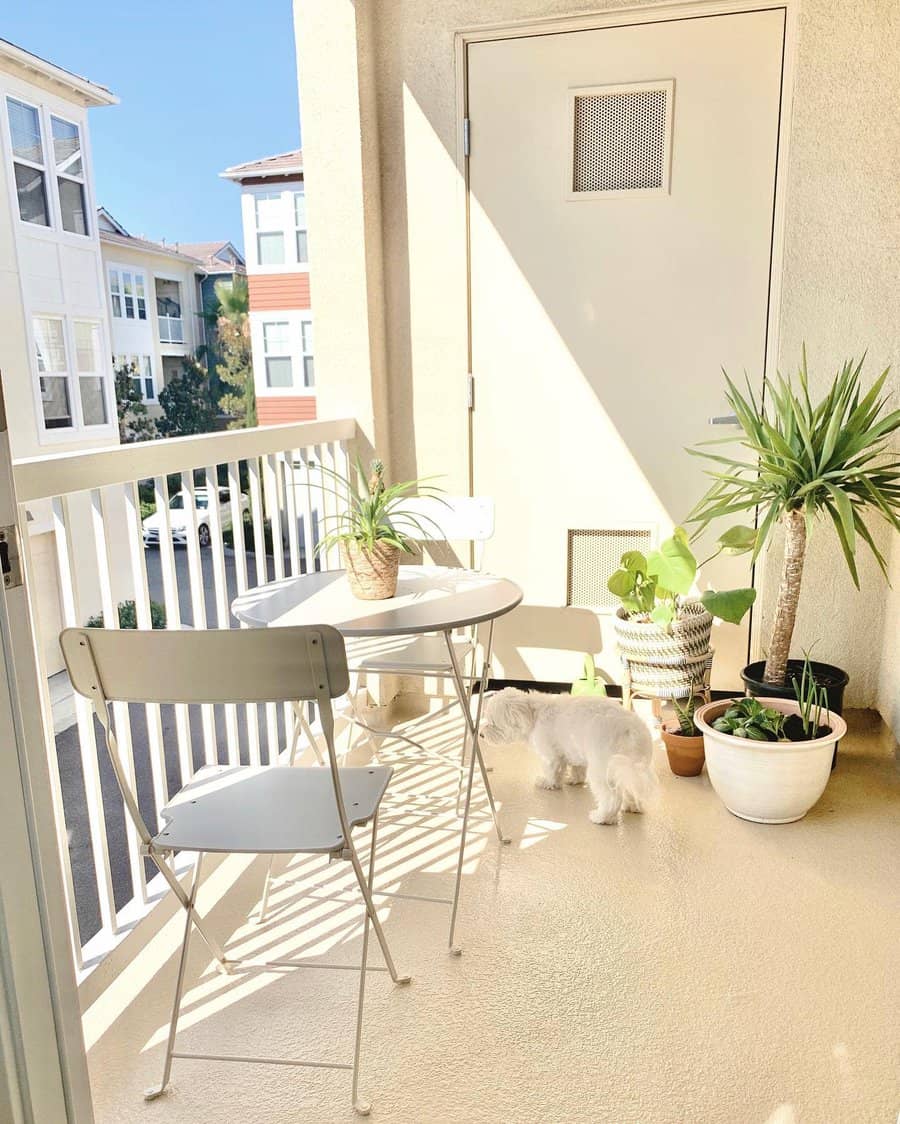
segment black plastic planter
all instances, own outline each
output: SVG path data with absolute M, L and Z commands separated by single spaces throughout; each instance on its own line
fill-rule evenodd
M 780 687 L 764 682 L 765 661 L 757 661 L 746 666 L 741 673 L 741 677 L 749 694 L 759 697 L 771 697 L 785 699 L 796 699 L 792 681 L 795 677 L 799 682 L 802 675 L 804 662 L 800 660 L 789 660 L 787 665 L 786 686 Z M 828 709 L 837 714 L 842 715 L 844 691 L 849 680 L 848 674 L 842 669 L 826 663 L 811 661 L 810 665 L 817 685 L 825 688 L 828 702 Z M 836 747 L 831 769 L 836 765 L 837 751 Z

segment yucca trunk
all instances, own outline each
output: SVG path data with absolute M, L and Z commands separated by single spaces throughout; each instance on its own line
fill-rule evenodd
M 804 514 L 800 511 L 792 510 L 786 512 L 782 519 L 785 530 L 784 556 L 770 644 L 764 674 L 764 682 L 784 687 L 786 679 L 787 665 L 798 605 L 806 548 L 806 530 Z

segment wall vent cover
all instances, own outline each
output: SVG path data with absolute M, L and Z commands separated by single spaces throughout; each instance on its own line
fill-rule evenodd
M 619 566 L 622 554 L 629 550 L 638 550 L 644 553 L 652 547 L 651 530 L 631 527 L 631 529 L 569 529 L 568 534 L 567 571 L 567 605 L 602 610 L 616 610 L 620 601 L 608 591 L 606 584 L 609 577 Z
M 609 194 L 668 192 L 674 82 L 663 82 L 581 88 L 570 91 L 571 110 L 572 164 L 569 194 L 575 199 Z

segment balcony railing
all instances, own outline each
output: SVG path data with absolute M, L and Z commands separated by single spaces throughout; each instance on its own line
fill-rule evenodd
M 161 343 L 183 343 L 184 339 L 183 325 L 183 321 L 181 317 L 158 315 L 160 339 Z
M 132 601 L 137 627 L 150 628 L 162 604 L 167 628 L 237 626 L 230 614 L 231 598 L 255 584 L 338 564 L 333 553 L 315 554 L 323 523 L 339 503 L 332 481 L 318 466 L 345 472 L 352 457 L 357 423 L 339 419 L 127 445 L 99 451 L 47 456 L 15 465 L 21 534 L 43 686 L 43 714 L 74 958 L 80 971 L 97 962 L 161 895 L 163 888 L 139 852 L 138 837 L 126 826 L 104 744 L 85 699 L 67 697 L 65 672 L 53 676 L 53 694 L 74 709 L 74 725 L 54 721 L 47 661 L 53 658 L 55 639 L 46 589 L 36 596 L 37 574 L 31 551 L 35 531 L 52 533 L 58 573 L 59 609 L 63 627 L 82 626 L 99 611 L 106 627 L 119 627 L 118 605 Z M 269 764 L 286 748 L 290 709 L 276 706 L 152 706 L 115 704 L 113 716 L 126 769 L 135 779 L 146 822 L 159 824 L 158 811 L 201 765 L 219 762 Z M 142 526 L 142 513 L 155 503 L 158 534 Z

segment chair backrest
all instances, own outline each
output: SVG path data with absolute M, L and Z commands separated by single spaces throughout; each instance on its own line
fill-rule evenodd
M 403 511 L 413 516 L 421 526 L 410 532 L 410 537 L 422 542 L 463 540 L 477 542 L 482 542 L 492 538 L 494 531 L 494 502 L 488 497 L 441 496 L 437 497 L 412 497 L 402 502 Z M 403 530 L 402 516 L 394 524 Z
M 72 685 L 77 692 L 89 699 L 103 728 L 111 763 L 127 810 L 144 845 L 150 843 L 151 834 L 142 816 L 135 790 L 121 760 L 109 712 L 110 702 L 164 703 L 246 703 L 291 702 L 316 699 L 326 742 L 335 796 L 345 838 L 349 835 L 334 747 L 334 728 L 331 699 L 344 695 L 350 686 L 343 636 L 332 627 L 321 625 L 262 629 L 204 630 L 135 630 L 68 628 L 60 634 L 60 643 Z
M 333 627 L 321 625 L 263 629 L 203 630 L 135 630 L 68 628 L 60 635 L 60 643 L 74 690 L 95 702 L 119 701 L 153 703 L 217 703 L 276 702 L 341 697 L 350 687 L 343 637 Z

